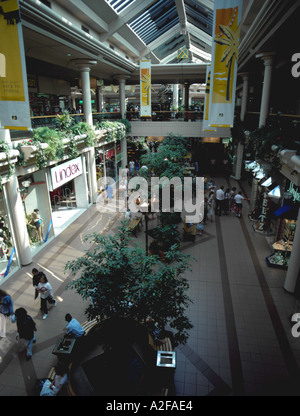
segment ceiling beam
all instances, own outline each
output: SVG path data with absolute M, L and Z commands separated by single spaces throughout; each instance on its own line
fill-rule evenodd
M 189 34 L 187 28 L 187 20 L 185 10 L 184 0 L 175 0 L 175 3 L 179 19 L 180 25 L 181 30 L 185 32 L 183 34 L 182 32 L 185 41 L 185 45 L 187 49 L 191 49 L 190 48 L 191 43 Z
M 105 41 L 124 26 L 128 24 L 132 20 L 141 14 L 151 6 L 156 0 L 143 0 L 138 2 L 135 2 L 118 15 L 116 13 L 116 19 L 111 22 L 108 29 L 105 33 L 100 36 L 100 41 L 104 42 Z

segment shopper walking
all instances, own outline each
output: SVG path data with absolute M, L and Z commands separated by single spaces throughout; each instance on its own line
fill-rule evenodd
M 40 279 L 40 272 L 35 268 L 33 268 L 32 271 L 32 281 L 34 289 L 35 289 L 34 298 L 35 300 L 38 296 L 38 290 L 37 290 Z
M 26 359 L 27 361 L 31 359 L 32 355 L 32 350 L 33 344 L 36 340 L 35 337 L 36 325 L 32 318 L 28 315 L 26 310 L 23 307 L 16 309 L 15 314 L 16 319 L 17 331 L 16 340 L 20 339 L 24 339 L 26 343 L 27 354 Z
M 228 215 L 229 211 L 230 197 L 230 190 L 231 189 L 227 188 L 224 194 L 224 211 L 225 215 Z
M 135 167 L 135 163 L 132 159 L 129 163 L 130 174 L 132 178 L 134 175 Z
M 235 201 L 236 191 L 236 187 L 233 187 L 230 192 L 230 197 L 229 206 L 231 211 L 234 212 L 235 212 L 236 207 L 235 204 L 236 204 Z
M 15 322 L 15 318 L 13 306 L 13 302 L 11 296 L 6 292 L 5 291 L 0 289 L 0 337 L 6 337 L 6 317 L 10 316 L 13 323 Z
M 42 274 L 40 278 L 40 282 L 38 286 L 38 292 L 40 293 L 41 303 L 41 309 L 44 314 L 43 319 L 47 319 L 48 313 L 47 302 L 56 306 L 56 300 L 54 299 L 52 287 L 48 281 L 47 277 L 43 274 Z
M 242 206 L 243 200 L 249 200 L 249 198 L 245 198 L 242 194 L 242 191 L 239 191 L 237 195 L 235 196 L 236 208 L 236 217 L 241 218 L 242 214 Z
M 207 216 L 211 222 L 213 222 L 214 208 L 215 203 L 214 202 L 214 193 L 212 190 L 209 194 L 208 200 L 207 203 Z
M 222 211 L 224 211 L 224 186 L 221 186 L 216 192 L 216 215 L 222 215 Z

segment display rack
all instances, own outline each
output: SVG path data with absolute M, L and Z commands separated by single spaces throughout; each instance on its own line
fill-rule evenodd
M 293 246 L 293 243 L 296 225 L 296 220 L 291 220 L 285 219 L 280 222 L 277 236 L 277 240 L 272 246 L 274 252 L 270 256 L 266 257 L 266 261 L 268 266 L 277 268 L 286 269 L 288 268 L 289 261 Z

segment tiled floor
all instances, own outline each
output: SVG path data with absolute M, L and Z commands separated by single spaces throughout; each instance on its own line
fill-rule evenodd
M 177 347 L 177 367 L 175 373 L 175 388 L 177 396 L 213 396 L 286 395 L 299 394 L 300 339 L 292 337 L 289 316 L 293 313 L 295 302 L 294 296 L 283 291 L 285 271 L 266 267 L 265 257 L 272 253 L 265 237 L 255 233 L 247 216 L 249 206 L 244 202 L 244 217 L 240 220 L 232 215 L 216 217 L 214 222 L 206 225 L 204 234 L 197 237 L 196 242 L 183 244 L 182 249 L 197 259 L 192 264 L 192 270 L 186 274 L 190 285 L 189 294 L 193 301 L 187 313 L 193 324 L 187 344 Z M 66 262 L 82 254 L 88 244 L 82 241 L 85 234 L 96 231 L 112 232 L 116 230 L 120 217 L 108 212 L 100 214 L 94 205 L 83 214 L 34 258 L 34 262 L 17 272 L 0 287 L 11 293 L 16 308 L 21 306 L 25 307 L 37 323 L 38 329 L 33 358 L 30 362 L 25 361 L 24 344 L 15 342 L 15 325 L 8 322 L 7 337 L 0 340 L 0 396 L 28 396 L 37 378 L 46 377 L 50 368 L 56 361 L 51 352 L 65 324 L 64 317 L 68 311 L 81 322 L 85 320 L 84 310 L 87 305 L 76 293 L 65 288 L 73 276 L 63 271 Z M 50 310 L 47 320 L 43 321 L 39 309 L 39 302 L 33 300 L 33 288 L 28 274 L 34 266 L 44 268 L 53 286 L 55 295 L 59 301 L 57 307 Z M 217 185 L 239 185 L 233 180 L 216 178 Z M 136 241 L 144 245 L 144 233 L 139 233 Z M 250 196 L 250 189 L 242 182 L 243 190 Z

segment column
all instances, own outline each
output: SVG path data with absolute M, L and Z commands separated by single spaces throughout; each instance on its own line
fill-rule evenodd
M 121 75 L 119 75 L 115 77 L 118 81 L 119 83 L 119 90 L 120 108 L 121 118 L 124 119 L 126 118 L 126 106 L 125 87 L 125 83 L 129 76 Z
M 18 190 L 19 186 L 16 171 L 15 174 L 11 176 L 9 181 L 3 186 L 5 199 L 7 200 L 8 206 L 10 213 L 11 218 L 11 222 L 13 225 L 13 234 L 14 240 L 21 265 L 24 266 L 29 264 L 32 262 L 32 258 L 30 244 L 27 229 L 24 210 L 20 194 Z M 4 129 L 0 127 L 0 139 L 5 141 L 7 144 L 11 145 L 11 140 L 10 133 L 9 129 Z
M 104 101 L 103 92 L 103 88 L 102 86 L 98 86 L 97 89 L 97 102 L 98 108 L 97 110 L 98 112 L 102 112 L 104 107 Z
M 13 175 L 10 179 L 5 185 L 5 192 L 10 211 L 11 221 L 13 225 L 13 232 L 15 240 L 15 243 L 20 262 L 22 266 L 26 266 L 32 262 L 32 257 L 28 234 L 27 229 L 24 210 L 20 194 L 18 191 L 18 180 L 16 175 Z
M 256 55 L 256 58 L 261 58 L 264 62 L 265 69 L 264 71 L 264 75 L 262 95 L 260 112 L 259 127 L 265 126 L 266 120 L 268 116 L 269 112 L 270 98 L 271 88 L 272 70 L 274 57 L 275 53 L 263 53 Z
M 248 95 L 249 83 L 249 74 L 247 73 L 241 73 L 240 75 L 242 76 L 243 82 L 242 98 L 241 107 L 240 120 L 243 121 L 247 110 Z
M 88 195 L 88 188 L 86 170 L 86 164 L 85 155 L 82 155 L 82 159 L 83 173 L 79 176 L 74 179 L 74 183 L 76 199 L 76 204 L 77 208 L 83 209 L 88 208 L 89 204 Z
M 234 179 L 239 180 L 241 179 L 241 173 L 243 158 L 244 145 L 243 145 L 240 143 L 238 143 L 237 150 L 236 159 L 235 172 L 235 176 L 230 176 Z
M 298 213 L 298 218 L 294 238 L 293 243 L 293 247 L 290 258 L 287 272 L 285 280 L 284 289 L 290 293 L 294 293 L 300 268 L 300 255 L 299 257 L 300 249 L 300 207 Z
M 188 82 L 185 82 L 184 85 L 184 108 L 185 114 L 184 118 L 186 122 L 188 120 L 187 111 L 188 113 L 189 99 L 189 88 L 190 86 Z
M 83 103 L 83 112 L 85 116 L 86 122 L 92 126 L 93 125 L 92 114 L 91 98 L 90 85 L 90 71 L 93 66 L 97 64 L 97 61 L 81 59 L 73 60 L 74 65 L 80 70 L 81 74 L 82 89 Z
M 173 102 L 172 104 L 174 108 L 178 109 L 178 84 L 173 84 Z
M 91 101 L 90 82 L 90 71 L 91 67 L 97 64 L 97 61 L 76 59 L 73 62 L 76 67 L 80 70 L 81 74 L 82 85 L 83 105 L 83 110 L 85 117 L 87 123 L 91 126 L 93 126 L 92 111 Z M 88 164 L 88 170 L 91 180 L 91 199 L 92 203 L 96 203 L 97 198 L 98 194 L 97 185 L 96 171 L 95 148 L 91 147 L 89 151 Z

